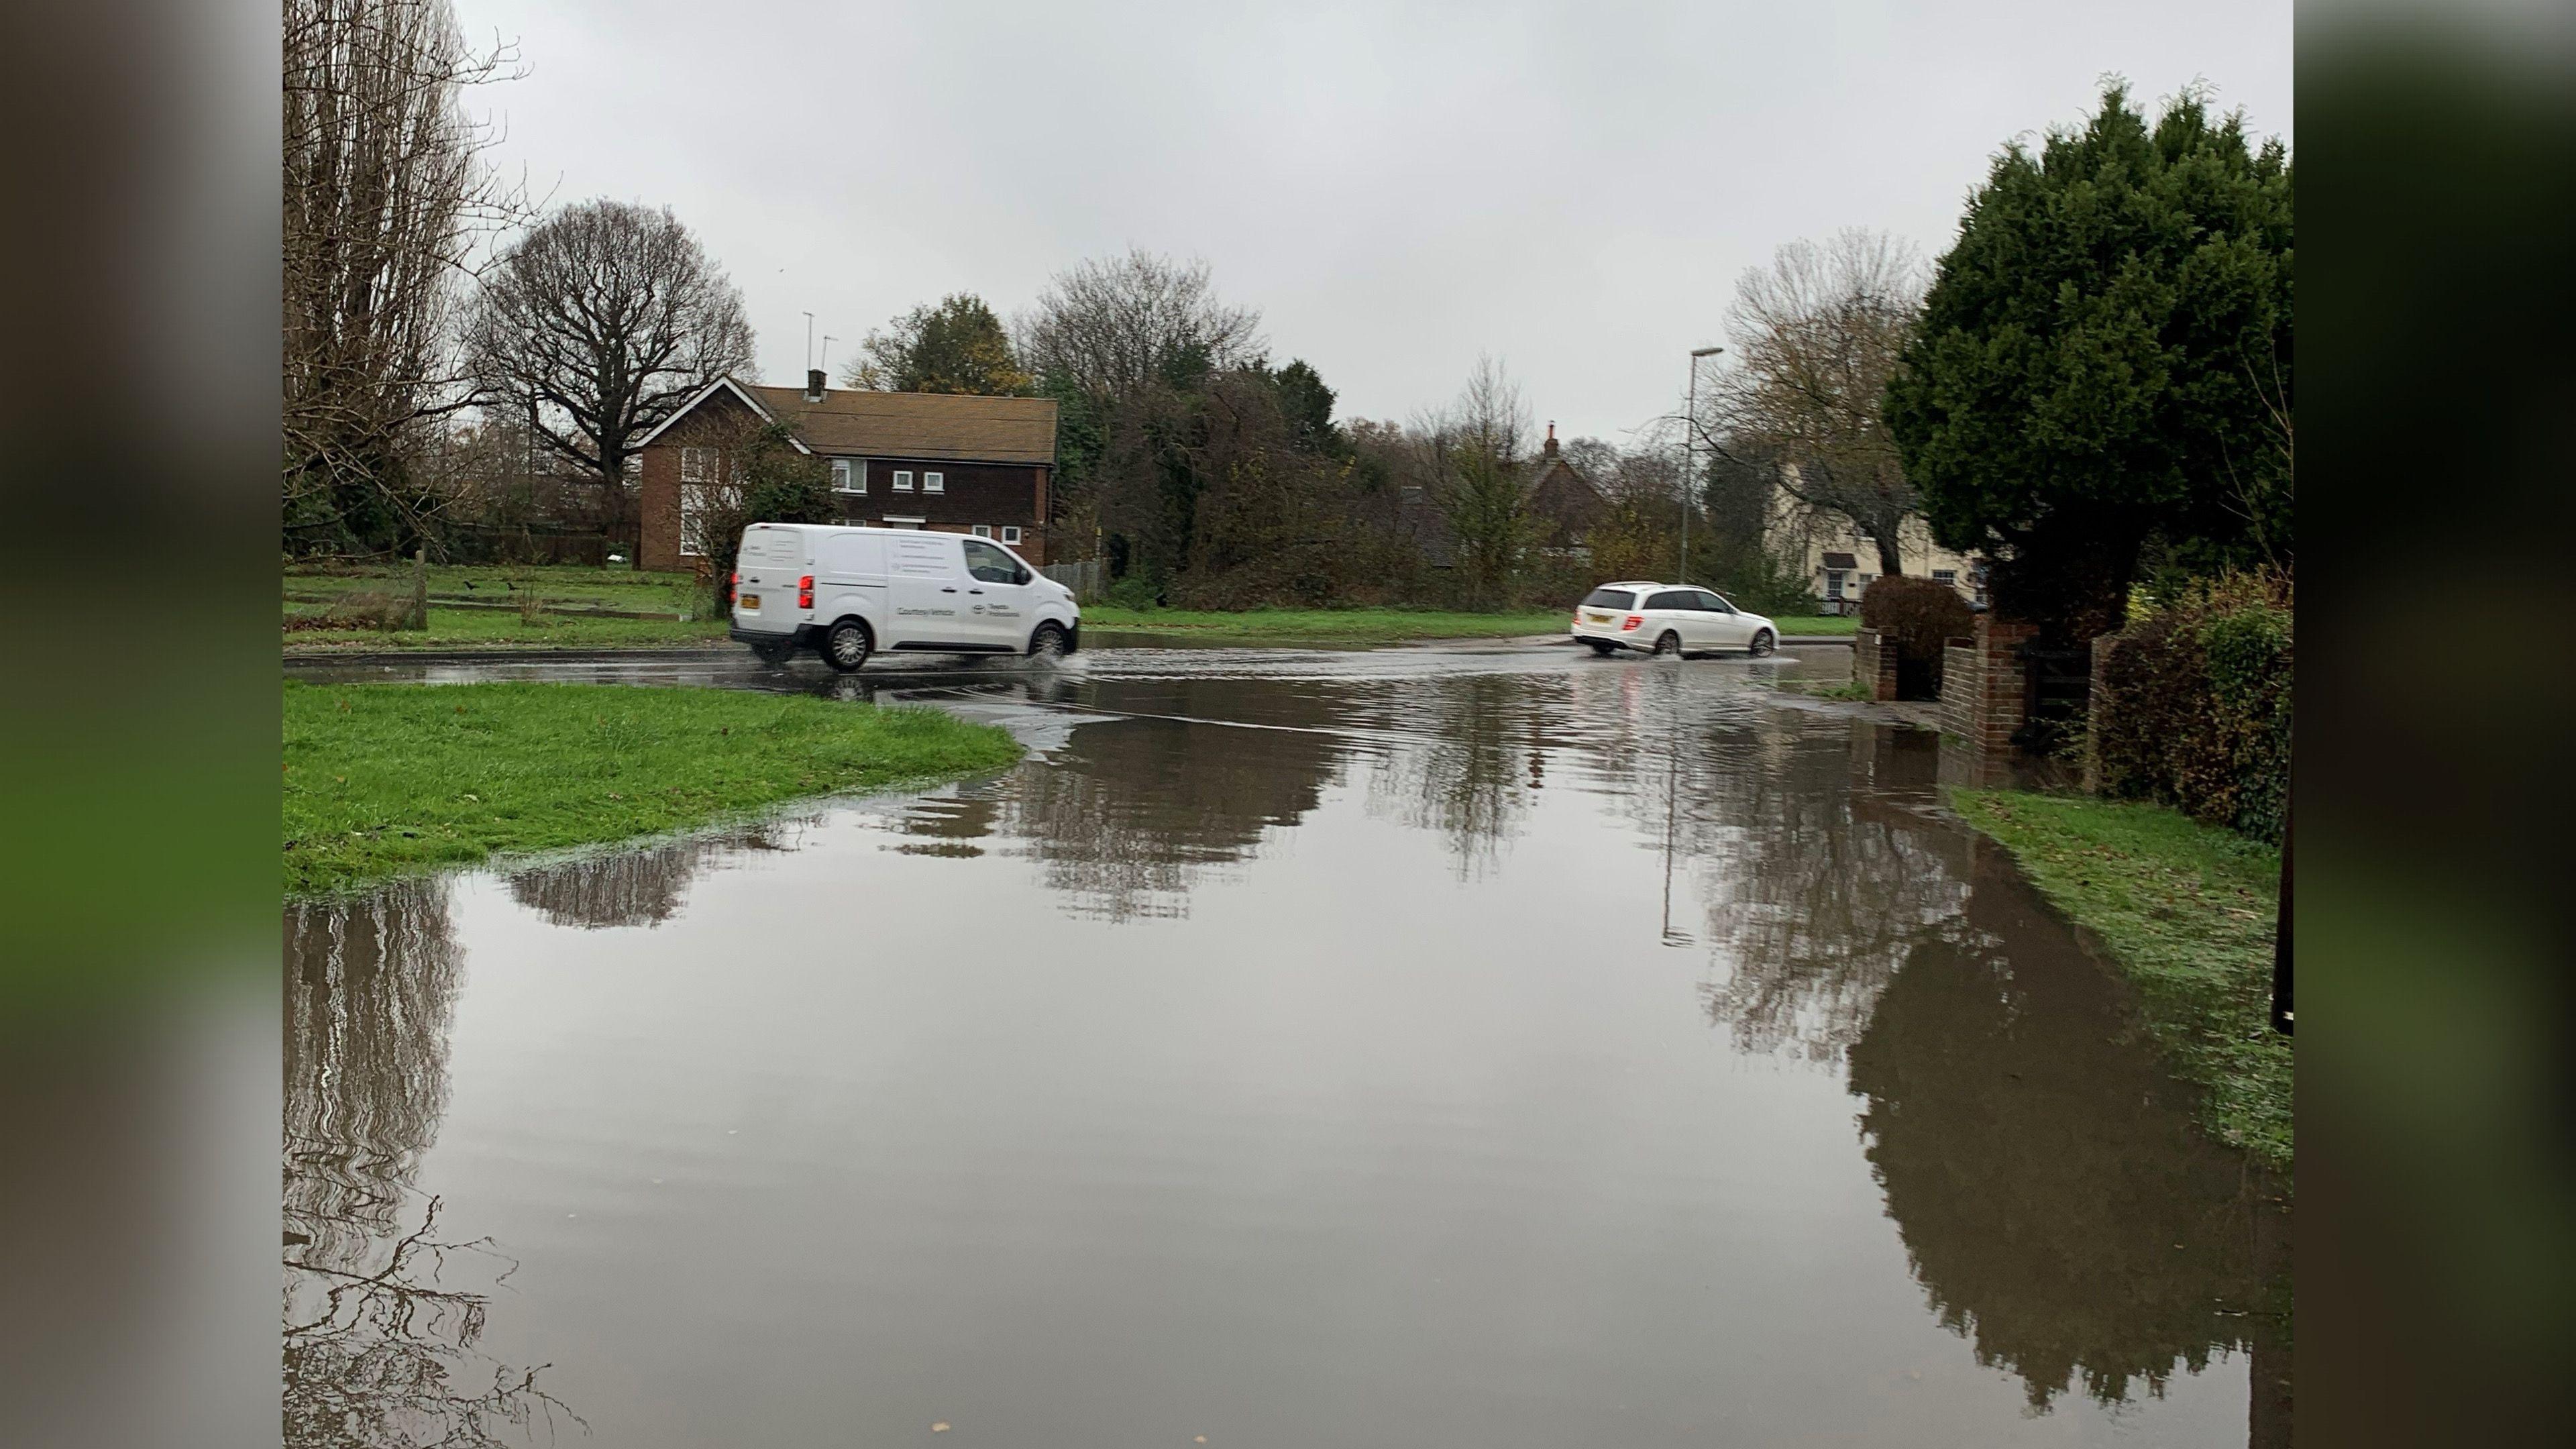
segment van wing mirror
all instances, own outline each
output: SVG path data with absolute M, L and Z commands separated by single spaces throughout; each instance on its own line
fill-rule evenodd
M 1022 567 L 1014 569 L 1013 584 L 1022 586 L 1026 585 L 1032 581 L 1032 575 L 1028 569 Z

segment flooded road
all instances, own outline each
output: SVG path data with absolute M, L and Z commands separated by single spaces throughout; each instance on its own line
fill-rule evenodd
M 1064 668 L 918 666 L 844 679 L 736 662 L 548 667 L 543 675 L 927 699 L 1013 728 L 1034 752 L 1009 773 L 916 797 L 833 803 L 755 827 L 508 873 L 461 875 L 286 917 L 288 1409 L 294 1443 L 569 1440 L 615 1445 L 1813 1445 L 2285 1445 L 2288 1221 L 2275 1189 L 2198 1134 L 2122 993 L 2010 866 L 1941 811 L 1939 739 L 1772 692 L 1766 670 L 1847 668 L 1847 650 L 1784 663 L 1597 661 L 1558 647 L 1381 651 L 1087 651 Z M 528 677 L 504 666 L 298 672 L 299 678 Z

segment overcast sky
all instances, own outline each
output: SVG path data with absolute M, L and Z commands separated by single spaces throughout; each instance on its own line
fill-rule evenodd
M 2291 6 L 2284 0 L 2172 0 L 2153 6 L 1998 0 L 1951 5 L 1710 0 L 1662 5 L 1206 5 L 879 5 L 796 0 L 454 0 L 469 35 L 517 41 L 530 75 L 473 97 L 509 129 L 499 158 L 559 203 L 603 195 L 674 208 L 746 294 L 766 381 L 800 375 L 810 309 L 836 375 L 863 333 L 916 303 L 971 289 L 1008 317 L 1069 262 L 1134 246 L 1208 260 L 1223 295 L 1262 310 L 1273 359 L 1306 358 L 1340 394 L 1340 415 L 1399 419 L 1453 396 L 1480 352 L 1494 353 L 1522 382 L 1539 421 L 1614 440 L 1676 404 L 1690 347 L 1724 342 L 1723 314 L 1738 275 L 1784 242 L 1855 224 L 1888 228 L 1935 255 L 2001 143 L 2081 116 L 2105 73 L 2119 72 L 2150 102 L 2200 78 L 2260 132 L 2291 138 Z

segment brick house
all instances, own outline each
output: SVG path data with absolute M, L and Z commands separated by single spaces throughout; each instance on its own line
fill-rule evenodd
M 849 523 L 980 535 L 1008 544 L 1035 565 L 1049 562 L 1046 531 L 1058 412 L 1054 400 L 828 389 L 815 371 L 804 388 L 746 384 L 727 377 L 708 386 L 641 440 L 638 490 L 641 525 L 639 567 L 650 570 L 690 570 L 703 553 L 695 525 L 705 503 L 730 473 L 729 450 L 765 424 L 784 423 L 799 451 L 826 460 L 843 520 Z
M 1526 509 L 1542 531 L 1541 547 L 1550 552 L 1573 557 L 1589 557 L 1589 531 L 1608 508 L 1606 497 L 1561 455 L 1553 421 L 1549 422 L 1541 452 L 1524 475 Z

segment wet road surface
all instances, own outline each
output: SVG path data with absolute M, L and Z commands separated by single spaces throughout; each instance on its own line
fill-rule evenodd
M 750 663 L 295 669 L 298 678 L 618 678 L 932 701 L 1015 729 L 1035 753 L 1011 772 L 924 795 L 820 805 L 757 827 L 287 912 L 289 1432 L 298 1443 L 434 1441 L 449 1430 L 622 1445 L 1572 1445 L 2286 1444 L 2288 1220 L 2274 1187 L 2197 1133 L 2111 974 L 2087 956 L 2002 857 L 1941 812 L 1939 739 L 1771 692 L 1767 670 L 1848 668 L 1846 649 L 1780 663 L 1597 661 L 1568 650 L 1502 646 L 1339 653 L 1280 650 L 1087 651 L 1063 668 L 911 662 L 847 679 Z

